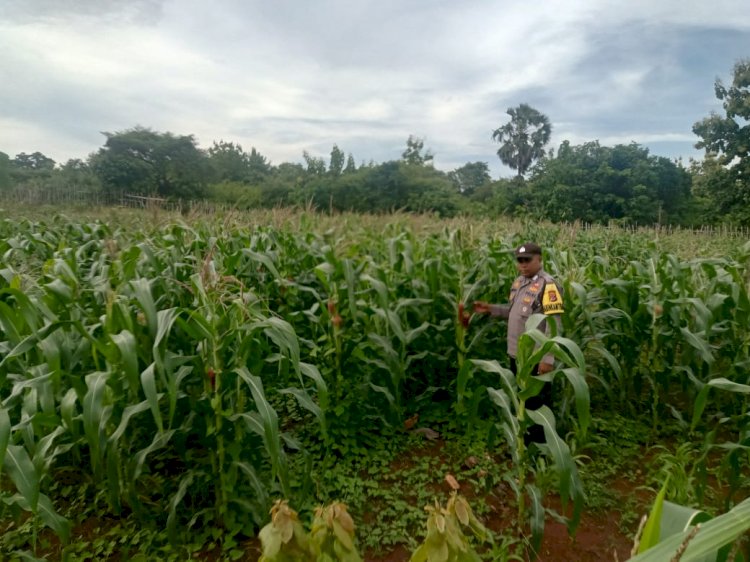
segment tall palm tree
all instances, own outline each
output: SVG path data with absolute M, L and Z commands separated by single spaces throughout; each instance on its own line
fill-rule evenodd
M 549 142 L 552 128 L 547 116 L 541 113 L 527 104 L 521 104 L 515 108 L 509 108 L 507 112 L 511 117 L 510 122 L 495 130 L 492 135 L 492 139 L 502 144 L 497 153 L 502 162 L 518 172 L 518 177 L 522 178 L 533 162 L 544 155 L 544 147 Z

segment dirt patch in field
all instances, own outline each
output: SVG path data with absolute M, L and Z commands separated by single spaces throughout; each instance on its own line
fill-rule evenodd
M 616 510 L 605 512 L 584 512 L 575 536 L 571 539 L 565 525 L 549 516 L 546 520 L 544 536 L 537 562 L 610 562 L 616 560 L 624 561 L 629 558 L 632 545 L 632 538 L 622 532 L 620 525 L 621 513 Z M 492 515 L 483 518 L 486 526 L 497 532 L 501 531 L 508 535 L 515 524 L 515 511 L 504 505 L 497 505 Z M 405 548 L 397 547 L 393 551 L 379 555 L 369 554 L 365 556 L 365 562 L 407 562 L 412 554 Z M 528 554 L 523 552 L 523 548 L 519 543 L 512 552 L 529 560 Z M 550 503 L 555 503 L 557 498 L 550 498 Z
M 565 524 L 548 515 L 545 521 L 544 538 L 536 560 L 540 562 L 611 562 L 615 560 L 626 561 L 630 556 L 635 529 L 623 531 L 622 513 L 616 509 L 591 511 L 584 510 L 575 536 L 571 537 Z M 515 504 L 509 500 L 510 491 L 499 488 L 487 499 L 492 513 L 481 518 L 486 526 L 493 531 L 508 536 L 521 536 L 515 528 L 517 514 Z M 407 562 L 412 554 L 405 548 L 400 546 L 389 552 L 379 554 L 365 553 L 364 562 Z M 624 479 L 612 486 L 623 499 L 623 503 L 630 497 L 637 495 L 639 505 L 643 502 L 644 506 L 653 499 L 629 481 Z M 549 495 L 544 503 L 546 507 L 561 511 L 560 498 L 554 495 Z M 513 553 L 527 560 L 531 559 L 520 541 L 514 547 Z M 467 490 L 467 496 L 474 495 Z
M 620 513 L 616 511 L 598 513 L 588 513 L 583 515 L 575 536 L 571 538 L 568 534 L 566 526 L 559 522 L 548 518 L 545 524 L 545 531 L 538 561 L 543 562 L 604 562 L 617 560 L 624 561 L 628 559 L 632 544 L 632 538 L 624 535 L 620 529 Z

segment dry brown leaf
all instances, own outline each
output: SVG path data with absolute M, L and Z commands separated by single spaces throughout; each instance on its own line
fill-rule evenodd
M 419 414 L 417 413 L 412 416 L 404 421 L 404 427 L 407 431 L 408 430 L 414 427 L 418 421 L 419 419 Z
M 423 427 L 412 430 L 413 433 L 421 435 L 427 439 L 433 441 L 439 438 L 440 434 L 430 428 L 426 427 Z

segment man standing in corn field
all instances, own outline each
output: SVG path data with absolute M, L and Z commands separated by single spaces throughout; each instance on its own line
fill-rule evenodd
M 474 312 L 481 314 L 489 314 L 493 317 L 499 317 L 508 320 L 507 345 L 511 371 L 516 374 L 516 360 L 518 341 L 526 328 L 526 322 L 531 314 L 540 313 L 549 316 L 554 315 L 560 333 L 560 314 L 564 313 L 562 293 L 558 284 L 542 267 L 542 248 L 534 243 L 526 243 L 517 248 L 514 253 L 520 275 L 513 281 L 508 304 L 491 304 L 481 301 L 474 302 Z M 532 410 L 539 409 L 543 404 L 552 407 L 552 393 L 551 384 L 547 382 L 537 396 L 531 397 L 526 401 L 526 408 Z M 551 372 L 554 368 L 554 356 L 548 353 L 536 367 L 536 374 L 541 375 Z M 534 424 L 525 439 L 538 443 L 544 441 L 543 427 Z M 538 326 L 540 330 L 548 331 L 546 321 Z

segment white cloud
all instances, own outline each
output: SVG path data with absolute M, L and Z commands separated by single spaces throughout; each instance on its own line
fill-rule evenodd
M 457 3 L 444 0 L 357 2 L 326 0 L 314 3 L 225 0 L 211 4 L 189 0 L 121 2 L 16 0 L 0 8 L 0 81 L 0 150 L 11 154 L 39 150 L 58 160 L 84 156 L 102 145 L 101 131 L 123 130 L 138 124 L 181 134 L 193 133 L 204 147 L 219 139 L 238 141 L 247 149 L 253 145 L 275 162 L 300 160 L 303 149 L 326 156 L 334 142 L 361 161 L 398 158 L 409 134 L 425 137 L 439 167 L 455 167 L 470 159 L 487 161 L 500 170 L 490 132 L 506 120 L 505 109 L 525 101 L 551 116 L 556 138 L 613 142 L 693 142 L 690 126 L 710 108 L 713 77 L 727 74 L 750 40 L 750 13 L 739 0 L 690 5 L 675 1 L 584 3 L 572 0 L 529 3 L 476 0 Z M 723 42 L 711 52 L 699 52 L 707 38 Z

